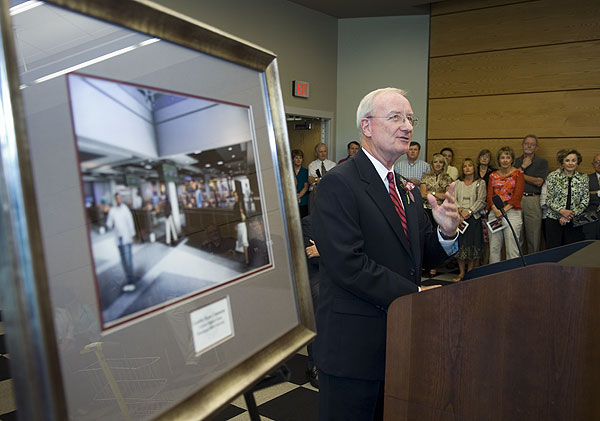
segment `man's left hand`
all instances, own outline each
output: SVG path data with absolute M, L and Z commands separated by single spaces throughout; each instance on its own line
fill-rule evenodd
M 460 215 L 453 195 L 455 184 L 453 181 L 445 195 L 445 199 L 441 205 L 438 206 L 436 198 L 431 194 L 427 194 L 427 200 L 431 206 L 434 219 L 438 223 L 441 233 L 446 237 L 454 237 L 456 234 L 458 225 L 460 221 Z
M 305 248 L 305 251 L 309 259 L 313 258 L 320 257 L 320 255 L 316 246 L 316 245 L 312 239 L 311 238 L 310 242 L 312 245 Z

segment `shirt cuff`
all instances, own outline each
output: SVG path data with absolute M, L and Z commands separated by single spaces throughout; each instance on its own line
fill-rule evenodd
M 438 226 L 437 231 L 438 239 L 440 243 L 440 244 L 448 256 L 450 256 L 458 252 L 458 241 L 457 243 L 458 235 L 458 230 L 456 233 L 454 238 L 453 239 L 445 240 L 442 236 L 440 230 Z

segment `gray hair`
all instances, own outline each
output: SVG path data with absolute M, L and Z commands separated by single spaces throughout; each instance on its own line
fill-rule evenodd
M 526 139 L 531 138 L 535 139 L 536 143 L 536 145 L 539 144 L 539 140 L 538 137 L 534 134 L 528 134 L 523 138 L 522 143 L 525 143 Z
M 359 105 L 357 109 L 357 128 L 360 134 L 362 135 L 361 123 L 362 119 L 373 115 L 374 109 L 374 101 L 375 97 L 382 93 L 391 92 L 399 94 L 405 97 L 406 91 L 398 88 L 386 87 L 388 88 L 381 88 L 373 91 L 364 96 Z

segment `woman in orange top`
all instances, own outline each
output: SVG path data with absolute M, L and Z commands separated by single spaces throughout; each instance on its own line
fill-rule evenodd
M 490 174 L 488 185 L 487 202 L 487 210 L 491 209 L 488 218 L 489 222 L 496 218 L 499 222 L 502 218 L 502 212 L 493 205 L 492 198 L 495 195 L 499 195 L 504 203 L 504 210 L 515 231 L 520 242 L 520 234 L 522 223 L 522 214 L 521 201 L 523 194 L 525 182 L 523 171 L 514 167 L 513 164 L 515 157 L 512 148 L 506 146 L 499 149 L 497 153 L 497 161 L 500 168 Z M 489 264 L 501 261 L 501 253 L 502 245 L 505 244 L 506 254 L 506 259 L 514 258 L 519 256 L 519 248 L 513 237 L 512 233 L 509 227 L 493 233 L 489 232 L 490 255 Z M 502 225 L 508 225 L 506 221 L 502 221 Z

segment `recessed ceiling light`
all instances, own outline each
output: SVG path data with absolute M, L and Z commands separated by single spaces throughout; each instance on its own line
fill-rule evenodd
M 223 165 L 224 162 L 223 161 L 219 161 L 218 160 L 217 165 Z
M 10 15 L 13 16 L 34 8 L 43 4 L 43 2 L 39 1 L 35 1 L 31 0 L 33 1 L 27 1 L 16 6 L 10 8 Z
M 212 165 L 208 163 L 206 164 L 205 165 L 206 168 L 210 168 L 211 166 Z

